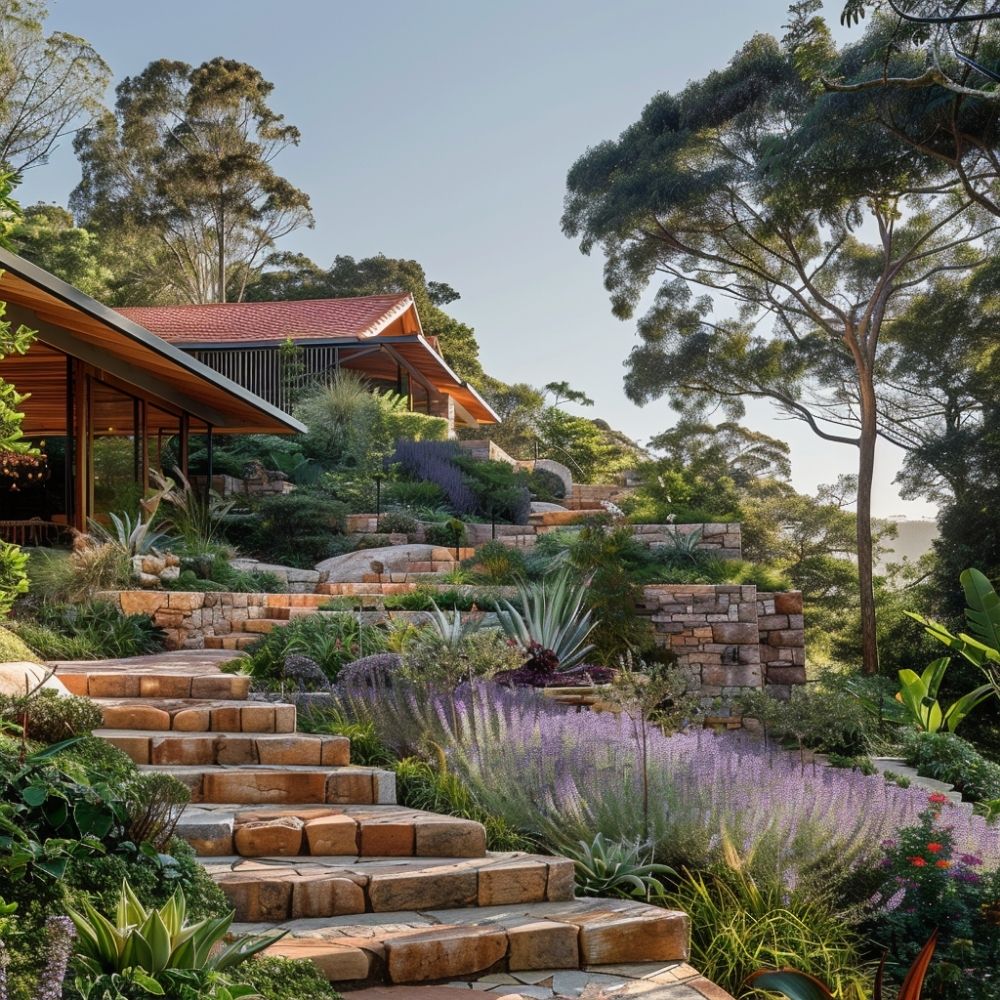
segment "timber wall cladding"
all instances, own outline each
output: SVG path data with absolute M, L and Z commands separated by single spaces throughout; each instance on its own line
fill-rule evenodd
M 706 702 L 720 700 L 726 706 L 745 692 L 767 687 L 780 696 L 788 696 L 793 685 L 805 683 L 805 653 L 801 593 L 758 593 L 754 585 L 715 586 L 711 585 L 663 584 L 643 588 L 643 609 L 651 618 L 657 643 L 676 654 L 679 667 L 687 674 Z

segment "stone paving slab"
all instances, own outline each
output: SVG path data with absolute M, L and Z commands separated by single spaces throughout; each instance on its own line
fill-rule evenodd
M 94 673 L 116 672 L 133 673 L 138 671 L 153 670 L 158 673 L 178 672 L 184 674 L 218 674 L 222 665 L 236 659 L 236 655 L 228 650 L 190 650 L 168 651 L 134 657 L 79 661 L 67 660 L 49 661 L 49 666 L 55 667 L 58 675 L 64 672 L 89 674 Z

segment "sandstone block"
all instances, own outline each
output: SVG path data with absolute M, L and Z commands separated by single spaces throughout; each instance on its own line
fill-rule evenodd
M 548 872 L 548 878 L 545 898 L 549 901 L 567 901 L 573 899 L 575 894 L 575 865 L 571 859 L 561 858 L 553 858 L 547 860 Z
M 216 738 L 216 763 L 226 765 L 233 765 L 254 764 L 258 763 L 256 745 L 256 741 L 252 735 L 243 736 L 227 734 Z M 213 729 L 215 728 L 213 719 Z
M 350 764 L 350 741 L 347 737 L 331 736 L 322 737 L 320 763 L 325 766 L 346 766 Z
M 138 697 L 139 691 L 139 677 L 123 674 L 100 674 L 82 678 L 85 688 L 81 694 L 94 698 L 131 698 Z M 69 688 L 69 676 L 60 676 L 60 680 Z
M 366 952 L 357 947 L 325 942 L 304 938 L 285 938 L 265 950 L 264 955 L 311 961 L 328 980 L 336 982 L 368 979 L 370 969 L 370 959 Z
M 216 882 L 225 894 L 231 905 L 236 911 L 236 920 L 240 922 L 279 922 L 288 918 L 290 911 L 292 884 L 287 879 L 272 876 L 250 879 L 238 873 L 228 873 L 217 877 Z
M 173 592 L 168 595 L 168 607 L 172 610 L 177 610 L 189 612 L 199 609 L 204 605 L 204 594 L 193 592 Z
M 776 612 L 783 614 L 803 614 L 803 598 L 801 592 L 794 592 L 780 593 L 775 595 L 774 599 Z
M 475 905 L 477 900 L 477 873 L 473 871 L 438 869 L 372 875 L 369 884 L 369 897 L 373 912 L 383 912 L 401 910 L 425 910 L 457 908 Z
M 326 776 L 323 772 L 295 772 L 234 770 L 206 773 L 203 782 L 203 801 L 209 802 L 243 804 L 261 804 L 314 803 L 323 801 Z
M 354 856 L 358 854 L 357 839 L 358 825 L 351 817 L 343 815 L 330 815 L 307 821 L 305 828 L 305 834 L 310 855 L 345 856 Z
M 525 861 L 499 865 L 481 869 L 479 876 L 477 906 L 487 906 L 529 902 L 540 902 L 545 900 L 547 884 L 547 868 L 544 862 Z
M 157 765 L 204 765 L 214 763 L 215 749 L 214 739 L 210 737 L 185 737 L 181 738 L 165 736 L 155 737 L 150 741 L 150 763 Z
M 596 965 L 658 961 L 680 961 L 688 959 L 689 927 L 686 915 L 676 911 L 661 910 L 657 912 L 627 911 L 621 912 L 594 913 L 582 918 L 565 917 L 566 921 L 578 924 L 580 931 L 580 950 L 582 962 L 586 965 Z
M 481 927 L 444 927 L 386 941 L 386 956 L 388 977 L 392 983 L 419 982 L 470 975 L 487 969 L 503 958 L 507 947 L 507 936 L 504 931 Z
M 242 700 L 246 698 L 249 692 L 251 678 L 247 676 L 221 674 L 217 675 L 194 676 L 191 680 L 191 698 L 227 700 Z
M 261 764 L 307 766 L 319 766 L 321 762 L 321 742 L 318 738 L 299 735 L 290 735 L 280 739 L 258 739 L 257 744 L 258 759 Z
M 509 950 L 508 955 L 508 965 L 511 972 L 531 970 L 577 968 L 579 964 L 578 928 L 572 925 L 548 921 L 536 921 L 508 927 Z
M 295 856 L 301 853 L 303 838 L 303 821 L 295 817 L 282 817 L 274 820 L 244 823 L 235 828 L 234 839 L 237 853 L 245 857 Z
M 450 857 L 459 858 L 480 857 L 484 855 L 486 850 L 486 842 L 485 829 L 481 824 L 466 820 L 455 819 L 430 822 L 417 822 L 415 826 L 415 855 L 422 857 Z
M 152 593 L 145 591 L 123 591 L 118 594 L 118 602 L 123 614 L 153 614 L 162 606 L 167 606 L 167 595 L 162 593 Z
M 732 623 L 716 623 L 712 625 L 712 636 L 714 641 L 718 643 L 737 644 L 749 644 L 758 642 L 758 630 L 753 623 L 730 622 Z
M 247 705 L 241 708 L 241 729 L 245 732 L 265 732 L 270 733 L 274 732 L 274 708 L 269 705 Z
M 337 804 L 373 804 L 373 785 L 371 773 L 344 770 L 330 772 L 326 782 L 325 798 L 310 801 L 324 801 Z
M 771 667 L 768 671 L 767 676 L 768 684 L 780 684 L 787 685 L 804 684 L 806 681 L 806 672 L 804 666 L 786 666 L 784 667 Z
M 191 678 L 184 676 L 165 674 L 159 675 L 142 675 L 138 677 L 139 687 L 139 696 L 145 698 L 170 698 L 185 699 L 191 697 Z
M 273 732 L 280 733 L 295 732 L 296 728 L 296 710 L 294 705 L 273 705 Z
M 165 731 L 170 729 L 171 718 L 168 712 L 150 706 L 142 705 L 125 705 L 121 706 L 106 706 L 103 710 L 104 727 L 115 729 L 127 729 Z
M 768 643 L 771 645 L 795 647 L 796 646 L 804 646 L 804 631 L 800 629 L 789 629 L 771 632 L 768 637 Z
M 172 728 L 177 731 L 194 732 L 205 732 L 210 730 L 210 710 L 206 708 L 190 708 L 179 711 L 172 717 Z
M 365 902 L 363 888 L 351 879 L 338 878 L 303 876 L 293 880 L 292 899 L 292 919 L 302 919 L 338 916 L 365 912 Z
M 146 736 L 117 736 L 109 740 L 112 744 L 128 756 L 134 763 L 142 765 L 150 763 L 150 739 Z
M 237 706 L 227 706 L 210 709 L 210 726 L 212 732 L 241 732 L 241 709 Z
M 362 822 L 360 826 L 360 852 L 363 857 L 388 857 L 413 856 L 415 840 L 414 824 L 405 822 Z
M 189 809 L 182 818 L 176 833 L 191 846 L 197 855 L 204 857 L 230 856 L 234 852 L 233 839 L 233 821 L 231 816 L 219 816 L 209 813 L 201 814 L 197 811 Z

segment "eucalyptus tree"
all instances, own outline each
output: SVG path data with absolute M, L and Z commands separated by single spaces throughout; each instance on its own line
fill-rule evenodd
M 43 0 L 0 0 L 0 165 L 17 174 L 44 163 L 60 140 L 94 118 L 102 109 L 101 101 L 111 77 L 110 68 L 86 39 L 64 32 L 45 33 L 48 4 Z
M 159 60 L 117 86 L 115 111 L 79 133 L 74 143 L 84 173 L 69 202 L 81 224 L 108 236 L 153 243 L 158 251 L 141 260 L 152 297 L 199 303 L 241 299 L 255 267 L 283 236 L 313 223 L 308 196 L 275 171 L 274 161 L 284 150 L 299 143 L 301 133 L 268 105 L 273 86 L 252 65 L 217 57 L 195 68 L 179 61 Z
M 639 404 L 664 396 L 683 411 L 718 405 L 733 420 L 743 414 L 747 398 L 768 399 L 786 415 L 804 422 L 820 439 L 856 448 L 858 484 L 856 528 L 864 670 L 877 671 L 871 499 L 876 443 L 879 437 L 878 376 L 885 323 L 938 274 L 972 270 L 988 256 L 983 244 L 1000 223 L 979 210 L 959 185 L 914 193 L 909 161 L 887 159 L 868 172 L 803 156 L 804 134 L 824 130 L 828 146 L 841 148 L 848 163 L 859 163 L 866 133 L 823 112 L 822 101 L 796 67 L 793 45 L 757 35 L 725 67 L 675 94 L 658 93 L 621 136 L 589 149 L 569 170 L 563 229 L 587 253 L 598 247 L 605 255 L 605 280 L 616 316 L 632 318 L 651 285 L 655 285 L 654 302 L 638 322 L 640 340 L 627 361 L 626 392 Z

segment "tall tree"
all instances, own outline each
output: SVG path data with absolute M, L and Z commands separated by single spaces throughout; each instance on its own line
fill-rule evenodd
M 59 140 L 93 118 L 101 109 L 101 100 L 111 78 L 110 68 L 85 39 L 62 32 L 45 33 L 44 23 L 48 15 L 47 0 L 0 0 L 0 163 L 8 170 L 19 173 L 45 162 Z
M 359 296 L 408 292 L 412 295 L 425 333 L 437 338 L 445 358 L 459 375 L 478 387 L 483 387 L 485 376 L 479 358 L 479 347 L 472 327 L 457 320 L 441 307 L 460 299 L 459 293 L 446 283 L 428 280 L 423 268 L 417 261 L 380 255 L 359 259 L 339 254 L 327 270 L 302 254 L 278 253 L 270 256 L 254 276 L 246 291 L 247 300 L 279 300 Z
M 146 232 L 154 235 L 159 251 L 145 264 L 158 297 L 196 303 L 241 300 L 254 268 L 279 239 L 313 222 L 308 197 L 275 171 L 273 162 L 282 151 L 299 142 L 300 132 L 267 104 L 273 87 L 252 65 L 217 57 L 194 68 L 183 62 L 164 60 L 153 62 L 138 76 L 127 78 L 118 85 L 115 111 L 79 133 L 74 143 L 84 173 L 69 202 L 81 223 L 107 234 Z
M 723 69 L 673 95 L 658 94 L 619 139 L 594 146 L 570 168 L 563 228 L 587 253 L 599 246 L 606 256 L 605 277 L 616 316 L 632 317 L 650 281 L 659 281 L 654 304 L 639 323 L 641 343 L 629 357 L 626 391 L 638 403 L 667 395 L 680 409 L 721 404 L 732 419 L 741 416 L 747 398 L 766 398 L 825 440 L 855 447 L 859 461 L 856 530 L 864 670 L 874 673 L 878 666 L 873 570 L 871 494 L 879 429 L 877 376 L 885 322 L 937 274 L 972 269 L 986 257 L 981 242 L 997 228 L 960 189 L 911 194 L 910 176 L 889 170 L 839 172 L 832 162 L 821 176 L 799 169 L 800 128 L 824 128 L 831 146 L 856 147 L 867 137 L 831 116 L 820 119 L 813 92 L 796 69 L 793 44 L 758 35 Z M 693 298 L 698 287 L 735 302 L 736 313 L 713 319 L 711 297 Z

